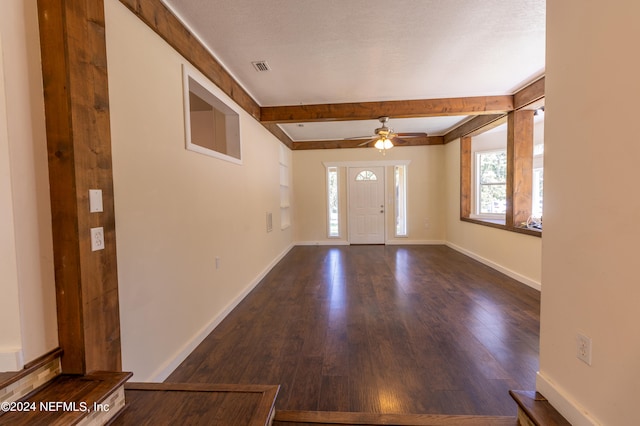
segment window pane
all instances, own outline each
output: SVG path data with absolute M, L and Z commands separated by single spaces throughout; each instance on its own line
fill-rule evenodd
M 494 184 L 492 185 L 480 185 L 480 214 L 506 214 L 506 184 Z
M 372 171 L 364 170 L 366 171 L 361 171 L 356 177 L 356 181 L 362 181 L 377 180 L 377 176 Z
M 532 216 L 536 218 L 541 218 L 543 210 L 543 168 L 538 168 L 533 170 L 532 200 Z
M 394 176 L 395 188 L 395 217 L 396 231 L 395 229 L 396 236 L 407 236 L 407 223 L 406 200 L 406 166 L 395 166 Z
M 339 210 L 338 199 L 339 201 L 338 192 L 338 167 L 327 167 L 328 191 L 328 222 L 329 228 L 328 233 L 329 237 L 339 237 Z
M 481 184 L 494 183 L 506 183 L 506 152 L 501 151 L 499 152 L 479 153 L 479 175 Z

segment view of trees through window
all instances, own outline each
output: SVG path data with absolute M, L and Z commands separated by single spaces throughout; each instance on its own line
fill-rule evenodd
M 329 237 L 339 237 L 339 215 L 338 202 L 339 198 L 338 185 L 338 167 L 327 167 L 327 174 L 328 196 L 328 213 Z
M 500 214 L 502 215 L 506 213 L 506 182 L 507 172 L 506 151 L 502 150 L 500 151 L 478 152 L 476 160 L 477 170 L 478 193 L 477 214 L 481 215 L 486 214 Z

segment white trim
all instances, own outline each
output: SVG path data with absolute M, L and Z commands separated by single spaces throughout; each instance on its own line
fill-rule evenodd
M 23 369 L 24 365 L 24 358 L 22 350 L 19 348 L 4 348 L 0 350 L 0 372 L 18 371 Z
M 405 238 L 398 237 L 398 238 L 388 240 L 384 243 L 387 245 L 446 245 L 446 242 L 442 240 L 416 240 Z
M 594 418 L 588 410 L 568 395 L 566 391 L 560 387 L 542 373 L 537 371 L 536 380 L 536 390 L 544 396 L 554 408 L 574 426 L 595 426 L 603 424 Z
M 337 239 L 327 240 L 303 241 L 299 241 L 294 243 L 294 245 L 301 246 L 346 246 L 351 244 L 347 240 L 341 239 L 335 238 Z
M 213 84 L 210 80 L 188 63 L 182 63 L 183 87 L 184 128 L 185 132 L 185 149 L 239 165 L 243 165 L 242 158 L 242 139 L 240 136 L 240 114 L 237 108 L 230 106 L 222 100 L 214 93 L 218 87 Z M 197 86 L 200 86 L 198 95 L 215 108 L 225 115 L 227 123 L 227 141 L 238 139 L 239 158 L 211 149 L 210 149 L 191 142 L 191 117 L 189 92 L 197 93 L 189 87 L 191 87 L 189 82 L 190 78 Z
M 291 244 L 282 252 L 260 273 L 217 315 L 194 335 L 169 359 L 160 367 L 153 372 L 148 378 L 135 379 L 144 382 L 161 382 L 165 380 L 196 348 L 225 318 L 262 280 L 280 260 L 282 260 L 295 245 Z
M 448 241 L 444 243 L 449 247 L 470 257 L 502 273 L 522 283 L 539 291 L 541 291 L 541 283 L 518 273 L 501 265 L 483 257 L 473 252 L 458 246 Z

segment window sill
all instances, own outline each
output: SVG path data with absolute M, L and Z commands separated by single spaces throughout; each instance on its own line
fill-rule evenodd
M 495 228 L 504 230 L 538 237 L 542 237 L 542 231 L 540 230 L 532 229 L 524 227 L 508 226 L 506 225 L 504 220 L 495 220 L 481 219 L 466 217 L 461 217 L 460 220 L 462 221 Z

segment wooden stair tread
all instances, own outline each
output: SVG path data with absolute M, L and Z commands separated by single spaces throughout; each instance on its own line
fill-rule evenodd
M 23 407 L 29 407 L 28 411 L 11 411 L 0 414 L 0 424 L 23 425 L 43 424 L 50 425 L 69 425 L 76 424 L 93 411 L 94 405 L 102 402 L 117 389 L 133 374 L 124 372 L 94 372 L 83 376 L 79 375 L 59 375 L 50 382 L 19 401 Z M 64 407 L 55 403 L 67 403 Z
M 536 426 L 572 426 L 548 401 L 543 395 L 535 391 L 530 391 L 510 390 L 509 393 L 518 405 L 519 409 L 525 413 L 531 423 L 522 423 L 525 424 L 532 424 Z
M 275 402 L 279 389 L 279 385 L 229 385 L 207 384 L 165 383 L 126 383 L 125 388 L 127 406 L 118 417 L 112 420 L 111 425 L 168 424 L 223 424 L 227 426 L 264 426 L 269 425 L 273 417 Z
M 0 390 L 25 377 L 38 368 L 47 364 L 48 363 L 61 356 L 62 352 L 61 348 L 56 348 L 36 360 L 25 365 L 22 370 L 13 372 L 6 372 L 0 373 Z
M 443 415 L 437 414 L 391 414 L 344 412 L 301 411 L 277 410 L 274 420 L 274 426 L 296 426 L 311 425 L 315 426 L 340 424 L 345 425 L 388 425 L 411 426 L 517 426 L 517 421 L 516 417 L 496 416 Z

